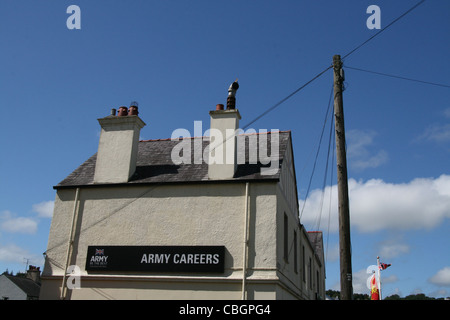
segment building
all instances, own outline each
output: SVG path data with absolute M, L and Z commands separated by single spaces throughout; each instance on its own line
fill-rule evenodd
M 40 287 L 40 267 L 30 266 L 25 275 L 21 276 L 16 275 L 16 276 L 5 274 L 0 275 L 0 300 L 35 300 L 39 299 Z
M 56 198 L 42 279 L 41 299 L 316 299 L 325 297 L 325 270 L 321 232 L 308 233 L 299 222 L 298 200 L 291 136 L 291 131 L 233 135 L 239 127 L 240 113 L 235 107 L 236 82 L 230 88 L 226 111 L 222 104 L 210 112 L 211 124 L 209 137 L 139 141 L 139 131 L 145 124 L 138 115 L 137 106 L 123 107 L 98 121 L 102 127 L 98 151 L 56 186 Z

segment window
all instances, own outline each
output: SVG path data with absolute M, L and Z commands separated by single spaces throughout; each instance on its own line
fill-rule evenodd
M 288 261 L 288 257 L 289 253 L 288 246 L 288 218 L 285 212 L 284 214 L 284 258 L 287 263 Z
M 302 271 L 303 282 L 306 282 L 306 267 L 305 252 L 305 248 L 306 247 L 302 246 L 302 260 L 303 264 Z
M 320 291 L 319 290 L 319 272 L 317 269 L 316 274 L 316 291 L 318 295 Z
M 309 260 L 308 268 L 309 278 L 309 288 L 312 289 L 313 289 L 312 278 L 312 261 L 310 257 Z
M 297 250 L 298 252 L 297 239 L 297 233 L 298 232 L 294 231 L 294 269 L 295 273 L 298 273 L 298 257 Z

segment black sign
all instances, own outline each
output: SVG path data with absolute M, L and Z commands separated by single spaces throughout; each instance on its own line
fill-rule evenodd
M 131 271 L 164 272 L 205 272 L 224 273 L 224 268 L 225 246 L 102 246 L 98 246 L 89 246 L 87 251 L 86 268 L 87 271 Z

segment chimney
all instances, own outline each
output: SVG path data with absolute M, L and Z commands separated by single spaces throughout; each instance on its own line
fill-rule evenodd
M 239 86 L 236 80 L 229 88 L 229 94 L 227 100 L 227 110 L 224 109 L 222 104 L 218 104 L 215 110 L 209 112 L 210 116 L 210 137 L 208 169 L 208 178 L 212 180 L 220 180 L 233 178 L 236 170 L 237 162 L 236 137 L 236 133 L 239 128 L 239 121 L 241 118 L 239 111 L 235 107 L 235 95 Z
M 33 280 L 36 283 L 40 284 L 40 267 L 37 267 L 30 265 L 28 270 L 27 271 L 26 278 Z
M 235 96 L 237 91 L 239 87 L 239 85 L 237 81 L 239 79 L 236 79 L 230 86 L 228 90 L 227 105 L 227 110 L 235 109 L 236 100 Z
M 138 149 L 140 130 L 146 125 L 138 116 L 138 107 L 136 102 L 133 102 L 129 109 L 123 106 L 119 108 L 118 115 L 114 115 L 116 111 L 112 111 L 110 116 L 105 117 L 98 120 L 101 127 L 101 131 L 94 176 L 94 183 L 124 183 L 128 182 L 130 177 L 135 173 Z

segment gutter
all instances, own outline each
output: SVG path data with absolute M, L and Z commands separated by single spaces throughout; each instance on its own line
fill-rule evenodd
M 53 190 L 73 189 L 78 188 L 91 188 L 114 187 L 127 187 L 157 185 L 175 185 L 198 184 L 223 184 L 244 183 L 254 182 L 261 183 L 271 183 L 280 181 L 280 177 L 269 177 L 265 178 L 237 178 L 225 180 L 204 180 L 182 181 L 164 181 L 142 182 L 136 182 L 132 181 L 125 183 L 103 183 L 71 184 L 57 185 L 53 186 Z
M 71 229 L 68 244 L 67 254 L 65 267 L 63 271 L 64 273 L 62 283 L 60 300 L 64 300 L 66 296 L 66 291 L 67 274 L 66 274 L 70 261 L 72 253 L 74 237 L 74 229 L 76 221 L 78 217 L 79 209 L 79 204 L 78 206 L 79 198 L 80 188 L 77 188 L 75 194 L 75 195 L 72 218 Z
M 242 287 L 242 300 L 246 300 L 246 282 L 247 264 L 248 242 L 248 234 L 249 206 L 248 202 L 249 190 L 249 182 L 246 182 L 245 187 L 245 199 L 244 220 L 244 227 L 243 248 L 243 266 Z

